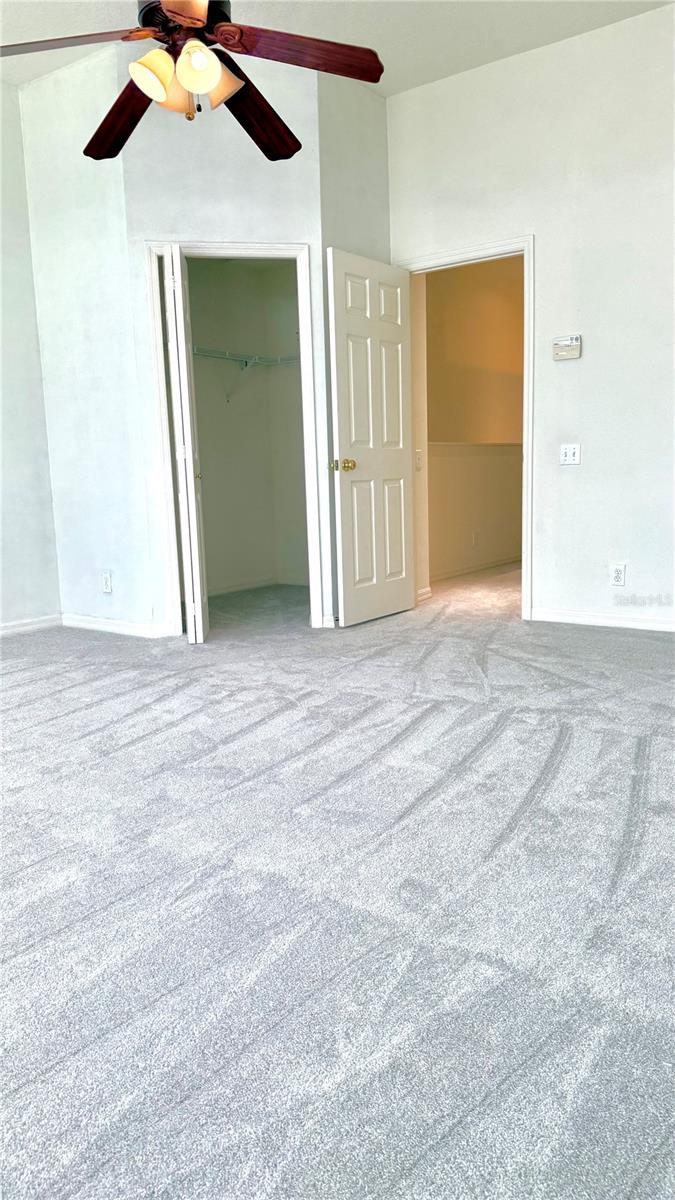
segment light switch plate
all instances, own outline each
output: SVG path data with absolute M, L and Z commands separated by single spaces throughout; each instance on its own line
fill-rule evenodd
M 580 444 L 560 444 L 560 465 L 580 465 Z
M 573 359 L 577 359 L 581 357 L 582 340 L 580 334 L 576 334 L 558 337 L 553 340 L 553 357 L 554 361 L 559 361 Z

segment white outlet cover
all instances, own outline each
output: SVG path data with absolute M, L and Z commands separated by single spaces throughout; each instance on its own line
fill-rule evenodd
M 579 465 L 581 456 L 581 445 L 576 443 L 572 444 L 560 444 L 560 455 L 559 457 L 560 465 Z
M 619 563 L 617 564 L 612 564 L 610 568 L 610 582 L 612 586 L 619 587 L 625 586 L 626 580 L 626 563 Z

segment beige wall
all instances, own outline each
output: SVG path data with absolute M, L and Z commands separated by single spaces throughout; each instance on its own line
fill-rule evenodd
M 522 452 L 519 445 L 433 443 L 429 444 L 428 472 L 429 510 L 429 558 L 431 582 L 500 564 L 518 561 L 521 555 Z
M 429 440 L 437 442 L 504 443 L 522 443 L 523 329 L 523 263 L 521 255 L 430 272 L 427 277 L 427 355 Z

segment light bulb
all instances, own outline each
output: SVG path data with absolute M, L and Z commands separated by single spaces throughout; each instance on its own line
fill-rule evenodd
M 184 46 L 176 64 L 176 75 L 182 86 L 194 94 L 205 94 L 212 90 L 220 81 L 222 68 L 220 60 L 214 52 L 208 48 L 199 39 L 190 39 Z

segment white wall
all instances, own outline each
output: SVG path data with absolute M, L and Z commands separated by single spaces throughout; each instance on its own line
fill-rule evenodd
M 326 374 L 323 344 L 324 317 L 316 80 L 316 75 L 275 63 L 251 59 L 245 69 L 303 143 L 303 149 L 288 162 L 269 162 L 225 109 L 205 113 L 192 123 L 153 106 L 121 155 L 124 174 L 128 240 L 136 337 L 138 394 L 146 425 L 148 510 L 155 538 L 154 578 L 161 579 L 171 530 L 164 525 L 156 497 L 162 478 L 155 371 L 144 350 L 151 336 L 146 271 L 146 242 L 153 241 L 252 243 L 294 242 L 310 245 L 317 438 L 327 445 Z M 331 551 L 329 542 L 322 545 L 325 612 L 332 612 Z M 119 86 L 127 78 L 124 52 L 120 52 Z M 322 504 L 328 509 L 328 481 L 322 478 Z
M 340 77 L 320 74 L 318 78 L 318 111 L 319 119 L 322 229 L 324 246 L 331 246 L 381 261 L 390 262 L 389 197 L 387 142 L 387 112 L 384 98 L 363 85 Z
M 304 149 L 289 162 L 268 163 L 226 110 L 206 112 L 193 123 L 152 106 L 117 160 L 99 163 L 82 157 L 82 147 L 128 78 L 127 63 L 138 56 L 137 46 L 111 46 L 79 63 L 30 83 L 23 91 L 22 104 L 34 240 L 36 288 L 43 345 L 47 418 L 53 445 L 54 506 L 65 609 L 72 614 L 123 620 L 141 631 L 163 632 L 173 627 L 169 604 L 173 530 L 166 502 L 161 405 L 149 307 L 148 242 L 295 242 L 310 247 L 318 489 L 322 520 L 321 542 L 323 609 L 327 621 L 333 614 L 332 549 L 330 538 L 331 478 L 322 468 L 329 445 L 323 251 L 329 241 L 379 257 L 389 257 L 385 103 L 358 83 L 321 79 L 324 100 L 320 107 L 317 75 L 280 64 L 251 59 L 245 69 L 301 139 Z M 101 594 L 99 572 L 113 570 L 113 596 Z M 328 158 L 320 165 L 319 124 Z
M 2 485 L 0 624 L 4 627 L 59 615 L 60 606 L 47 439 L 35 303 L 19 99 L 17 90 L 3 85 L 1 102 L 3 167 L 2 176 Z
M 402 94 L 388 100 L 392 246 L 394 261 L 399 262 L 535 233 L 534 520 L 533 575 L 535 616 L 560 615 L 573 619 L 665 622 L 673 617 L 672 342 L 673 290 L 673 8 L 666 8 Z M 584 335 L 584 356 L 577 362 L 553 363 L 550 339 L 568 331 Z M 636 605 L 617 607 L 608 569 L 613 561 L 628 562 L 627 595 L 635 594 Z M 582 466 L 559 468 L 558 447 L 562 440 L 582 443 Z M 670 607 L 657 600 L 671 595 Z
M 330 246 L 389 263 L 390 259 L 389 196 L 386 100 L 363 85 L 343 78 L 318 73 L 317 77 L 320 142 L 320 189 L 322 244 L 324 251 Z M 334 479 L 325 471 L 323 483 L 328 496 L 331 524 L 335 521 L 334 500 Z M 322 336 L 328 383 L 327 394 L 330 404 L 329 338 L 326 324 Z M 337 572 L 333 545 L 331 560 L 333 585 L 332 608 L 337 615 Z M 329 457 L 335 448 L 332 441 L 332 417 L 328 413 Z M 327 277 L 324 283 L 324 304 L 328 312 Z M 320 452 L 320 461 L 327 457 Z
M 266 370 L 272 459 L 275 577 L 277 583 L 306 586 L 309 580 L 308 565 L 301 379 L 299 363 Z M 268 353 L 272 356 L 286 356 L 299 353 L 297 291 L 294 262 L 279 262 L 266 266 L 262 275 L 266 318 Z
M 628 591 L 644 596 L 672 593 L 671 425 L 672 217 L 672 10 L 665 9 L 394 97 L 388 104 L 392 241 L 395 261 L 535 232 L 536 291 L 534 601 L 537 612 L 612 618 L 633 610 L 614 607 L 607 569 L 611 560 L 628 561 Z M 82 146 L 126 79 L 126 62 L 138 49 L 112 48 L 30 84 L 21 93 L 35 276 L 63 608 L 70 613 L 116 618 L 161 631 L 168 623 L 166 576 L 173 531 L 167 518 L 161 450 L 161 415 L 151 337 L 146 241 L 291 241 L 309 244 L 311 257 L 319 482 L 323 515 L 330 509 L 330 474 L 319 469 L 329 445 L 322 254 L 329 242 L 385 259 L 388 233 L 384 101 L 362 87 L 253 59 L 246 68 L 299 135 L 305 149 L 288 163 L 267 163 L 226 111 L 206 114 L 193 124 L 153 107 L 118 160 L 101 164 L 82 158 Z M 586 338 L 579 363 L 552 364 L 549 339 L 557 333 L 580 330 Z M 561 440 L 581 440 L 583 461 L 579 469 L 559 469 L 556 450 Z M 322 542 L 325 614 L 332 611 L 331 546 Z M 99 571 L 113 570 L 113 596 L 100 593 Z M 663 619 L 663 605 L 636 609 L 636 616 Z M 562 146 L 559 129 L 575 131 Z
M 432 582 L 495 565 L 520 560 L 521 551 L 522 445 L 472 444 L 430 442 L 428 447 L 429 567 Z
M 127 79 L 127 61 L 139 55 L 135 47 L 107 47 L 95 56 L 31 83 L 21 92 L 48 427 L 51 441 L 55 516 L 65 612 L 124 621 L 143 631 L 172 628 L 167 579 L 174 531 L 167 515 L 162 452 L 162 418 L 151 318 L 147 242 L 292 242 L 310 245 L 318 441 L 328 445 L 316 76 L 280 64 L 250 61 L 247 71 L 302 140 L 304 149 L 289 162 L 269 163 L 226 110 L 207 111 L 192 124 L 153 105 L 118 159 L 101 163 L 83 157 L 82 148 Z M 327 611 L 332 611 L 331 551 L 329 542 L 322 546 Z M 101 594 L 99 573 L 104 567 L 113 571 L 113 596 Z M 328 510 L 328 481 L 322 479 L 322 502 Z
M 149 622 L 153 617 L 152 583 L 145 566 L 152 557 L 144 478 L 147 443 L 143 441 L 143 404 L 137 387 L 121 160 L 99 163 L 83 157 L 82 149 L 117 88 L 117 69 L 113 51 L 106 51 L 29 84 L 21 95 L 32 244 L 62 603 L 65 614 Z M 100 571 L 112 570 L 113 594 L 102 594 Z
M 209 595 L 275 583 L 307 585 L 308 577 L 303 458 L 302 403 L 299 363 L 271 367 L 253 366 L 242 371 L 239 365 L 195 355 L 194 364 L 206 551 L 206 570 Z M 205 349 L 285 357 L 298 356 L 296 280 L 294 261 L 260 262 L 195 258 L 188 261 L 193 343 Z

